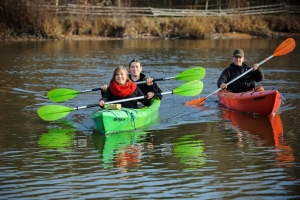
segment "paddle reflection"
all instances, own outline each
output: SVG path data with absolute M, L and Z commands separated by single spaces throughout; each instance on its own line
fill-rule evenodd
M 122 132 L 115 134 L 106 135 L 100 134 L 96 132 L 92 134 L 92 139 L 94 144 L 98 151 L 100 156 L 101 162 L 104 168 L 110 168 L 115 167 L 120 169 L 122 173 L 126 173 L 129 167 L 139 167 L 141 164 L 141 159 L 142 151 L 144 148 L 145 142 L 141 141 L 146 138 L 147 132 L 141 131 L 137 131 L 135 132 Z M 149 149 L 153 148 L 153 143 L 147 143 L 145 147 Z
M 236 130 L 239 139 L 237 143 L 239 147 L 243 146 L 243 142 L 242 135 L 244 132 L 256 135 L 255 140 L 255 144 L 258 146 L 274 146 L 276 151 L 275 166 L 293 167 L 294 166 L 293 162 L 295 161 L 293 150 L 287 143 L 283 141 L 283 127 L 279 113 L 274 116 L 255 116 L 237 112 L 225 109 L 223 109 L 221 115 L 222 119 L 226 120 L 223 124 L 223 128 L 227 130 Z
M 53 129 L 49 129 L 48 133 L 44 133 L 40 135 L 39 139 L 38 144 L 41 148 L 49 150 L 51 149 L 61 151 L 61 152 L 70 151 L 70 149 L 74 147 L 74 143 L 75 129 L 67 129 L 55 128 L 51 128 Z
M 201 167 L 206 164 L 205 160 L 206 156 L 204 153 L 205 147 L 204 149 L 204 144 L 203 140 L 196 140 L 194 139 L 195 135 L 186 135 L 177 139 L 179 141 L 174 143 L 174 156 L 180 159 L 179 163 L 184 164 L 188 166 L 187 168 L 184 168 L 184 170 L 192 169 L 196 169 Z

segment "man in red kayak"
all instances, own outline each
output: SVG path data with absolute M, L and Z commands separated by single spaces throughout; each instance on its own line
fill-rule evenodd
M 260 69 L 258 64 L 254 64 L 253 66 L 253 70 L 235 81 L 227 86 L 226 87 L 226 83 L 227 83 L 239 76 L 250 69 L 252 67 L 244 63 L 244 52 L 242 49 L 238 49 L 233 52 L 233 58 L 232 56 L 233 63 L 231 63 L 229 67 L 224 70 L 221 74 L 218 80 L 217 85 L 218 87 L 223 89 L 227 89 L 227 91 L 235 93 L 249 91 L 253 90 L 258 91 L 262 91 L 264 90 L 262 86 L 255 88 L 255 82 L 259 82 L 263 80 L 264 79 L 264 75 L 262 71 Z

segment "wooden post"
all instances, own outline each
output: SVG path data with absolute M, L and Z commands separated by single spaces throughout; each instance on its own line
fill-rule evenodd
M 58 11 L 59 0 L 56 0 L 55 4 L 56 12 L 56 16 Z

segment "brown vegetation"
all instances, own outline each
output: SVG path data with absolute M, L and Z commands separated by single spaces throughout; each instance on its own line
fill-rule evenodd
M 38 6 L 34 7 L 28 7 L 25 0 L 10 0 L 9 3 L 2 3 L 7 1 L 3 0 L 0 4 L 0 38 L 1 40 L 54 39 L 65 39 L 83 36 L 90 38 L 157 38 L 168 39 L 177 38 L 198 39 L 228 35 L 232 36 L 236 35 L 241 36 L 239 33 L 262 37 L 279 37 L 287 33 L 300 34 L 300 15 L 291 15 L 256 15 L 246 16 L 246 15 L 227 17 L 186 17 L 178 18 L 166 17 L 156 18 L 144 17 L 132 18 L 124 16 L 101 17 L 97 16 L 58 16 L 40 10 Z

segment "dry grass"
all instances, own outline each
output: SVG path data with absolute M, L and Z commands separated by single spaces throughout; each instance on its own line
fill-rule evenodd
M 174 27 L 177 29 L 173 29 L 175 34 L 177 34 L 184 38 L 188 38 L 195 39 L 204 38 L 204 35 L 207 34 L 215 32 L 215 30 L 211 22 L 211 19 L 209 18 L 192 17 L 188 17 L 186 18 L 178 19 L 174 19 Z
M 156 21 L 155 19 L 143 17 L 138 17 L 140 18 L 133 18 L 129 20 L 128 21 L 124 28 L 124 32 L 123 34 L 127 37 L 135 38 L 139 37 L 152 36 L 159 37 L 163 37 L 164 31 L 160 26 L 160 22 Z
M 271 30 L 274 30 L 280 32 L 285 32 L 300 33 L 300 17 L 298 16 L 270 16 L 268 17 L 264 17 L 264 19 L 267 23 Z
M 46 18 L 43 24 L 43 30 L 47 36 L 49 38 L 53 39 L 57 39 L 61 38 L 63 34 L 62 31 L 62 24 L 60 24 L 57 18 Z
M 110 17 L 104 17 L 98 16 L 94 17 L 80 16 L 72 16 L 58 17 L 45 12 L 41 12 L 37 2 L 36 7 L 26 7 L 26 0 L 0 0 L 0 7 L 2 11 L 0 13 L 0 39 L 5 40 L 11 38 L 28 36 L 32 38 L 43 38 L 60 39 L 66 36 L 79 35 L 125 38 L 143 38 L 147 37 L 170 38 L 177 38 L 200 39 L 215 33 L 219 33 L 226 34 L 234 32 L 239 33 L 245 33 L 257 36 L 268 36 L 275 32 L 283 32 L 300 33 L 300 16 L 246 16 L 224 17 L 195 17 L 173 18 L 150 18 L 146 17 L 130 18 L 122 15 Z

